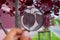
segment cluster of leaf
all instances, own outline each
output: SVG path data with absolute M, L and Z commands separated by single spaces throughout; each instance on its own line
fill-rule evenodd
M 52 19 L 52 24 L 55 25 L 60 25 L 60 19 Z
M 45 33 L 44 36 L 41 32 L 40 36 L 40 40 L 49 40 L 50 37 L 49 37 L 48 33 Z M 60 40 L 60 38 L 58 36 L 57 37 L 53 31 L 51 38 L 51 40 Z M 33 37 L 33 40 L 38 40 L 38 35 L 37 35 Z

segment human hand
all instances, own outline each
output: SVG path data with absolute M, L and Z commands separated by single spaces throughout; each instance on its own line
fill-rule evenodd
M 4 39 L 5 40 L 31 40 L 30 36 L 29 38 L 29 33 L 28 32 L 21 29 L 15 28 L 11 30 Z

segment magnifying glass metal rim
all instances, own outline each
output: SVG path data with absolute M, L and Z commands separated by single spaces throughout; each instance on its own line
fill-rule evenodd
M 25 29 L 29 31 L 35 31 L 39 30 L 42 25 L 43 25 L 44 21 L 44 16 L 42 12 L 42 19 L 43 19 L 41 24 L 40 25 L 38 24 L 35 28 L 34 30 L 31 30 L 26 27 L 22 22 L 23 22 L 23 19 L 24 15 L 22 16 L 21 21 L 22 24 Z M 26 13 L 26 12 L 25 11 L 25 13 Z M 35 24 L 35 23 L 34 22 L 34 24 Z

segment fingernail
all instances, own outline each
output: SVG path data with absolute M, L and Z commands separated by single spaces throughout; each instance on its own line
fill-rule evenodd
M 24 34 L 25 36 L 29 36 L 29 32 L 25 31 Z
M 20 28 L 23 30 L 24 30 L 24 28 Z

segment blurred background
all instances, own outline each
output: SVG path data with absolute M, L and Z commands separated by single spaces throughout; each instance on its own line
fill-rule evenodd
M 43 30 L 43 27 L 48 28 L 49 26 L 49 29 L 52 33 L 53 34 L 52 38 L 55 38 L 51 40 L 60 40 L 60 0 L 33 0 L 33 3 L 32 2 L 32 0 L 28 1 L 31 2 L 29 4 L 25 4 L 27 6 L 32 6 L 30 4 L 32 3 L 32 5 L 36 6 L 34 7 L 40 10 L 41 12 L 42 14 L 43 12 L 44 18 L 45 18 L 44 23 L 40 29 L 39 30 L 39 31 Z M 9 1 L 4 0 L 0 0 L 0 22 L 1 20 L 2 24 L 4 24 L 4 26 L 9 32 L 10 29 L 15 27 L 15 14 L 16 16 L 15 11 L 15 5 L 14 7 L 15 0 L 9 0 L 11 1 L 7 0 Z M 38 32 L 36 31 L 34 32 L 30 32 L 30 36 L 33 37 L 33 40 L 37 40 L 38 39 L 37 34 L 38 36 Z M 19 0 L 20 5 L 19 5 L 18 9 L 19 7 L 19 12 L 21 12 L 24 10 L 25 7 L 23 4 L 25 3 L 23 2 L 24 0 L 21 2 L 21 0 Z M 6 36 L 4 32 L 1 27 L 0 25 L 0 40 L 3 40 L 4 36 Z M 21 13 L 20 13 L 21 15 L 20 16 L 23 14 Z M 22 9 L 21 10 L 21 8 L 22 8 Z

